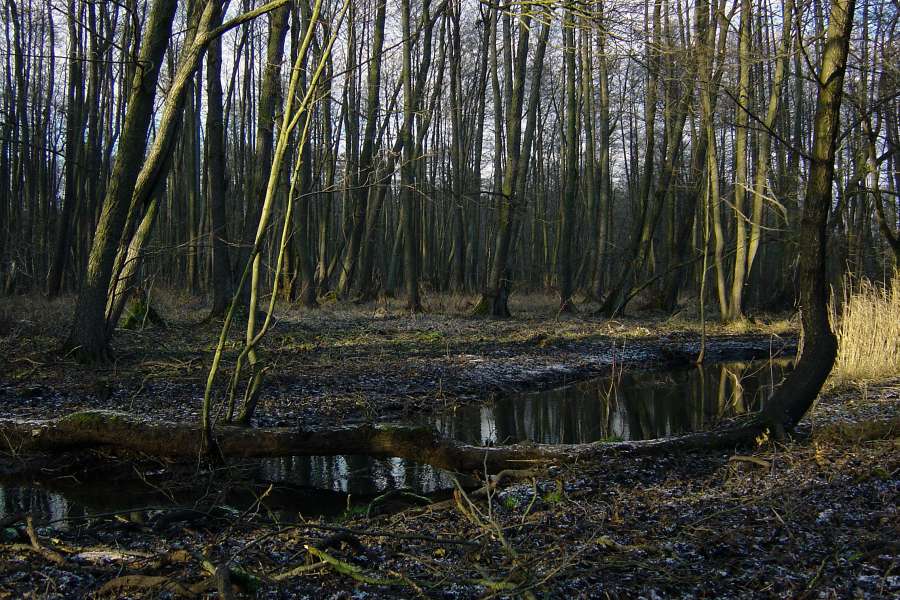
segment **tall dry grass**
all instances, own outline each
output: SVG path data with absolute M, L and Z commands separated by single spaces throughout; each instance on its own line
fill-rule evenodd
M 889 286 L 863 280 L 852 286 L 848 285 L 841 305 L 836 308 L 833 301 L 831 315 L 838 341 L 838 354 L 831 378 L 834 383 L 878 379 L 900 375 L 900 274 L 896 274 Z

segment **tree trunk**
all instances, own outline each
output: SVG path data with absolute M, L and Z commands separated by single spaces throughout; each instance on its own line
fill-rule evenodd
M 147 134 L 151 118 L 160 64 L 167 47 L 176 5 L 176 0 L 155 0 L 150 10 L 138 60 L 145 68 L 135 70 L 123 129 L 118 141 L 118 152 L 92 245 L 82 288 L 77 301 L 71 329 L 64 346 L 65 350 L 74 351 L 79 358 L 90 362 L 107 360 L 111 355 L 105 322 L 107 294 L 120 235 L 124 226 L 136 180 L 140 171 L 147 145 Z
M 578 156 L 580 149 L 577 132 L 578 122 L 578 105 L 575 70 L 576 66 L 576 50 L 575 19 L 570 9 L 566 10 L 563 25 L 563 33 L 566 79 L 565 89 L 566 103 L 565 156 L 564 180 L 560 211 L 559 240 L 559 249 L 557 262 L 559 282 L 560 311 L 567 312 L 572 310 L 573 276 L 572 243 L 574 212 L 578 187 Z M 594 160 L 591 155 L 586 160 Z
M 221 83 L 221 39 L 217 38 L 210 45 L 207 56 L 207 177 L 208 201 L 211 225 L 210 230 L 210 240 L 212 251 L 212 305 L 210 317 L 222 317 L 228 309 L 233 292 L 233 286 L 227 239 L 226 214 L 226 184 L 225 139 L 223 115 L 223 95 Z
M 832 201 L 832 189 L 844 78 L 853 22 L 854 0 L 832 0 L 827 38 L 817 81 L 818 87 L 811 161 L 800 231 L 800 250 L 799 265 L 801 321 L 803 330 L 803 348 L 794 370 L 775 392 L 766 405 L 765 416 L 777 436 L 791 430 L 811 407 L 833 366 L 837 350 L 836 338 L 831 328 L 828 312 L 828 284 L 826 276 L 827 242 L 827 220 Z
M 510 316 L 508 307 L 509 285 L 508 263 L 513 239 L 514 223 L 521 199 L 516 197 L 516 183 L 519 176 L 521 153 L 521 130 L 531 17 L 526 10 L 520 16 L 516 54 L 515 70 L 512 65 L 511 32 L 507 31 L 504 62 L 509 91 L 505 107 L 506 119 L 506 164 L 502 171 L 497 230 L 495 240 L 493 258 L 486 288 L 472 313 L 503 317 Z M 495 104 L 495 115 L 499 109 Z M 508 25 L 508 14 L 505 18 Z
M 64 275 L 71 247 L 71 236 L 74 225 L 73 220 L 78 202 L 79 160 L 82 150 L 82 141 L 84 126 L 84 94 L 80 26 L 76 25 L 77 14 L 75 8 L 76 0 L 69 0 L 68 7 L 69 61 L 68 70 L 67 116 L 66 123 L 65 194 L 63 208 L 58 222 L 56 244 L 47 283 L 47 294 L 49 298 L 57 297 L 62 290 Z M 0 185 L 6 184 L 1 178 Z

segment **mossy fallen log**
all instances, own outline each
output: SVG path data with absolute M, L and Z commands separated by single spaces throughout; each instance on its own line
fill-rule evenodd
M 472 446 L 441 436 L 435 429 L 425 426 L 382 424 L 360 424 L 304 429 L 300 427 L 249 428 L 221 425 L 214 430 L 218 449 L 223 458 L 255 458 L 300 455 L 312 456 L 355 455 L 402 458 L 442 468 L 466 472 L 518 468 L 549 463 L 557 464 L 624 454 L 656 454 L 679 450 L 710 449 L 732 447 L 751 441 L 763 428 L 757 421 L 749 419 L 739 425 L 726 429 L 656 440 L 626 442 L 547 445 L 527 443 L 493 447 Z M 54 419 L 38 420 L 0 419 L 0 449 L 13 454 L 32 452 L 53 452 L 102 448 L 136 452 L 173 459 L 197 458 L 201 446 L 201 431 L 199 425 L 155 420 L 120 412 L 92 410 L 74 413 Z

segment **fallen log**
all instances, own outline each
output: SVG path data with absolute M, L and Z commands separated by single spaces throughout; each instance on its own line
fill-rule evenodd
M 680 450 L 731 448 L 752 441 L 763 429 L 763 423 L 750 417 L 729 428 L 657 440 L 550 445 L 527 443 L 493 447 L 472 446 L 444 437 L 431 427 L 380 423 L 319 427 L 308 430 L 298 427 L 254 428 L 221 425 L 215 429 L 216 442 L 222 458 L 254 458 L 288 456 L 366 455 L 376 457 L 397 457 L 456 471 L 468 472 L 488 470 L 492 472 L 550 463 L 556 464 L 623 454 L 657 454 Z M 196 458 L 201 448 L 201 428 L 194 424 L 154 420 L 116 411 L 90 410 L 46 420 L 0 419 L 0 448 L 14 454 L 39 451 L 46 452 L 101 448 L 137 452 L 165 458 L 184 459 Z

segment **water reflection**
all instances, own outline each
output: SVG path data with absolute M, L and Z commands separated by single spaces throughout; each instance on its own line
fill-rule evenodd
M 763 402 L 791 368 L 791 360 L 722 363 L 659 373 L 624 373 L 618 377 L 593 380 L 554 390 L 506 397 L 487 405 L 462 407 L 454 412 L 438 416 L 435 421 L 437 428 L 446 435 L 471 444 L 507 444 L 525 440 L 543 443 L 578 443 L 610 439 L 635 440 L 665 437 L 708 427 L 721 418 L 760 409 Z
M 288 457 L 269 459 L 260 462 L 259 476 L 262 480 L 287 483 L 298 486 L 329 490 L 355 496 L 368 497 L 390 489 L 408 489 L 421 493 L 430 493 L 444 489 L 451 489 L 454 485 L 452 475 L 448 472 L 418 463 L 397 458 L 377 459 L 365 456 L 348 455 L 342 456 Z
M 10 487 L 0 486 L 0 518 L 17 513 L 27 513 L 38 516 L 40 521 L 61 521 L 70 516 L 74 516 L 72 511 L 84 513 L 80 509 L 73 506 L 71 502 L 62 494 L 49 492 L 38 487 Z
M 486 405 L 473 405 L 425 419 L 445 435 L 472 444 L 505 444 L 528 440 L 543 443 L 577 443 L 609 439 L 635 440 L 664 437 L 708 427 L 718 419 L 761 408 L 763 402 L 792 366 L 790 360 L 723 363 L 660 373 L 624 373 L 615 378 L 598 379 L 550 391 L 511 396 Z M 390 489 L 409 489 L 421 495 L 454 488 L 452 473 L 403 459 L 376 459 L 364 456 L 319 456 L 315 457 L 288 457 L 239 462 L 240 484 L 203 482 L 175 493 L 162 494 L 158 488 L 137 482 L 129 485 L 118 483 L 70 485 L 49 490 L 31 486 L 0 486 L 0 517 L 17 512 L 33 513 L 39 522 L 54 522 L 57 528 L 67 527 L 67 519 L 150 506 L 228 505 L 242 511 L 257 504 L 261 491 L 271 485 L 263 505 L 283 520 L 318 516 L 335 517 L 342 514 L 354 500 L 365 505 L 374 496 Z
M 292 522 L 300 518 L 337 518 L 354 506 L 366 507 L 374 497 L 388 490 L 407 489 L 422 496 L 454 488 L 453 475 L 443 470 L 400 459 L 375 459 L 363 456 L 287 457 L 233 462 L 230 475 L 219 474 L 214 479 L 208 474 L 199 474 L 193 482 L 169 485 L 163 480 L 156 485 L 139 481 L 123 482 L 95 481 L 79 484 L 51 481 L 38 485 L 0 483 L 0 518 L 16 513 L 32 514 L 37 524 L 64 530 L 71 525 L 114 513 L 130 515 L 130 520 L 142 522 L 157 510 L 169 507 L 195 507 L 205 512 L 212 506 L 231 507 L 238 513 L 258 510 L 276 517 L 282 522 Z M 472 485 L 470 479 L 460 476 L 461 485 Z

